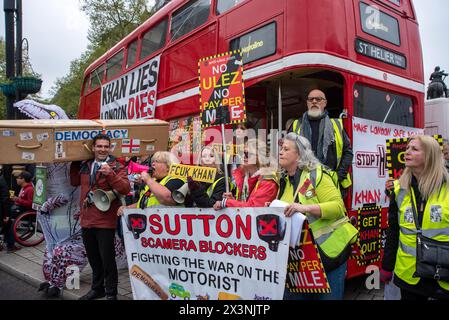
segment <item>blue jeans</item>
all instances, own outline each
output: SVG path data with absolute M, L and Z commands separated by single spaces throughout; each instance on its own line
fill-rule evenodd
M 286 288 L 284 292 L 284 300 L 343 300 L 344 295 L 344 291 L 345 279 L 347 267 L 347 261 L 340 266 L 336 269 L 330 272 L 326 273 L 329 284 L 331 289 L 331 293 L 314 294 L 292 293 Z

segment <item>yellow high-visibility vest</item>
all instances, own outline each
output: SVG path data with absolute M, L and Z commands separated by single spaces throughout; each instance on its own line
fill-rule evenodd
M 356 242 L 358 231 L 349 221 L 348 217 L 345 214 L 336 219 L 320 219 L 316 218 L 311 215 L 308 216 L 309 225 L 312 232 L 317 243 L 325 254 L 330 258 L 335 258 L 342 253 L 348 245 Z M 278 199 L 290 203 L 295 203 L 298 198 L 300 204 L 319 204 L 318 197 L 316 191 L 317 186 L 321 183 L 328 183 L 332 180 L 323 180 L 323 167 L 318 165 L 317 169 L 310 171 L 303 169 L 298 186 L 300 189 L 304 184 L 308 179 L 312 182 L 304 193 L 297 192 L 297 199 L 294 198 L 294 188 L 288 177 L 285 177 L 286 186 L 282 195 L 278 195 Z
M 413 216 L 412 205 L 412 200 L 417 208 L 416 199 L 412 188 L 408 191 L 401 188 L 398 179 L 394 183 L 394 191 L 398 208 L 398 220 L 400 229 L 399 238 L 399 243 L 394 270 L 395 275 L 408 284 L 415 285 L 420 281 L 419 277 L 412 276 L 416 270 L 416 247 L 417 231 Z M 427 201 L 424 211 L 421 230 L 424 236 L 437 241 L 449 242 L 449 192 L 446 192 L 447 184 L 446 182 L 438 193 L 433 194 Z M 441 281 L 437 283 L 444 289 L 449 291 L 449 282 Z M 431 218 L 431 212 L 435 213 Z
M 146 203 L 143 207 L 141 201 L 144 197 L 145 193 L 149 191 L 149 187 L 147 184 L 144 189 L 140 192 L 139 199 L 137 203 L 137 208 L 142 209 L 144 209 L 153 206 L 160 205 L 159 201 L 154 194 L 152 191 L 150 195 L 147 199 Z M 175 179 L 170 176 L 165 176 L 159 183 L 160 185 L 165 186 L 170 180 Z

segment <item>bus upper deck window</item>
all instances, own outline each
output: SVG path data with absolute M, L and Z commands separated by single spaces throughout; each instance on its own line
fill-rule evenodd
M 107 69 L 106 74 L 107 80 L 111 79 L 122 71 L 122 67 L 124 56 L 124 50 L 121 50 L 121 51 L 112 57 L 107 61 Z
M 144 35 L 142 39 L 142 46 L 140 56 L 140 60 L 150 55 L 159 49 L 165 44 L 167 29 L 167 18 L 161 22 L 147 31 Z
M 356 84 L 354 88 L 354 116 L 383 123 L 412 127 L 414 127 L 414 111 L 413 102 L 411 98 L 407 96 L 373 88 L 359 84 Z
M 173 14 L 171 22 L 171 37 L 172 41 L 173 41 L 188 33 L 201 25 L 206 22 L 209 16 L 211 0 L 192 0 Z
M 101 66 L 93 71 L 92 72 L 90 76 L 91 90 L 93 90 L 101 86 L 103 78 L 104 66 L 103 64 L 102 66 Z
M 136 61 L 137 47 L 138 43 L 137 39 L 130 44 L 128 48 L 127 57 L 126 68 L 128 68 L 133 65 Z
M 234 7 L 240 3 L 244 1 L 245 0 L 218 0 L 217 2 L 217 6 L 216 11 L 217 15 L 224 13 Z

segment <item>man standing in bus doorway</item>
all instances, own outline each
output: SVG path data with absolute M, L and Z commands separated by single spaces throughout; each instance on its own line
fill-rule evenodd
M 93 138 L 92 150 L 95 159 L 83 162 L 72 162 L 70 170 L 70 181 L 72 186 L 81 186 L 80 205 L 80 224 L 82 228 L 82 236 L 88 259 L 93 272 L 91 290 L 79 300 L 93 300 L 106 296 L 106 300 L 117 300 L 118 273 L 116 264 L 115 241 L 115 233 L 117 225 L 117 217 L 116 213 L 121 204 L 118 198 L 119 194 L 124 195 L 129 194 L 130 186 L 125 169 L 110 153 L 110 139 L 108 135 L 100 134 Z M 112 201 L 109 210 L 104 212 L 99 210 L 93 200 L 93 192 L 99 189 L 109 191 L 113 190 L 118 197 Z
M 309 92 L 307 99 L 307 105 L 308 111 L 303 115 L 302 119 L 295 120 L 288 131 L 293 132 L 308 139 L 311 143 L 313 151 L 319 161 L 333 171 L 334 182 L 339 184 L 343 199 L 346 195 L 346 190 L 352 183 L 348 171 L 352 163 L 353 153 L 350 145 L 350 141 L 343 127 L 342 119 L 330 119 L 328 113 L 325 109 L 327 105 L 327 100 L 325 94 L 321 90 L 315 89 Z

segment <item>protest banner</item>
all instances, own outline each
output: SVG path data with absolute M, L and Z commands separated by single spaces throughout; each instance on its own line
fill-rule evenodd
M 100 115 L 100 119 L 147 119 L 154 118 L 157 99 L 157 90 L 160 61 L 160 55 L 159 55 L 124 75 L 101 86 Z
M 356 259 L 358 266 L 363 266 L 372 264 L 380 260 L 382 245 L 381 213 L 382 209 L 379 205 L 373 204 L 365 204 L 363 207 L 358 209 L 358 223 L 357 227 L 359 231 L 359 236 L 357 242 L 357 254 L 351 256 L 352 259 Z
M 288 290 L 295 293 L 330 293 L 331 291 L 323 265 L 320 256 L 317 246 L 312 236 L 308 223 L 304 222 L 301 235 L 301 241 L 297 246 L 289 248 L 289 259 L 288 261 L 286 285 Z
M 202 127 L 216 126 L 222 124 L 234 124 L 241 123 L 246 121 L 245 97 L 244 93 L 243 70 L 242 54 L 237 49 L 236 51 L 225 53 L 210 57 L 204 58 L 199 61 L 200 101 L 201 119 Z
M 389 203 L 389 198 L 384 194 L 385 184 L 388 178 L 387 169 L 386 140 L 393 138 L 407 138 L 419 134 L 423 134 L 423 129 L 394 125 L 353 117 L 353 145 L 354 159 L 352 168 L 353 170 L 353 186 L 352 209 L 357 210 L 367 203 L 376 203 L 383 207 L 388 207 Z
M 178 164 L 172 164 L 169 169 L 168 175 L 174 178 L 187 178 L 189 175 L 195 181 L 210 183 L 214 183 L 217 170 L 216 168 L 207 167 L 203 166 L 193 166 Z
M 193 300 L 240 299 L 257 300 L 282 299 L 285 286 L 285 272 L 287 265 L 290 230 L 290 220 L 284 217 L 283 208 L 242 208 L 234 209 L 228 208 L 218 212 L 212 209 L 182 208 L 161 208 L 133 209 L 126 209 L 122 218 L 125 244 L 129 267 L 134 300 L 149 299 Z
M 387 166 L 388 170 L 389 178 L 394 179 L 399 179 L 402 173 L 405 168 L 405 152 L 408 144 L 409 138 L 401 138 L 399 139 L 387 139 L 386 143 Z M 439 143 L 441 148 L 443 148 L 443 139 L 441 135 L 434 135 L 435 140 Z
M 224 124 L 236 124 L 246 122 L 246 113 L 243 76 L 243 65 L 242 54 L 240 50 L 236 50 L 231 52 L 221 54 L 214 56 L 201 59 L 198 64 L 200 96 L 201 123 L 202 127 L 207 127 L 221 125 L 224 162 L 225 181 L 228 181 L 227 154 L 225 132 Z M 226 192 L 229 192 L 229 185 L 226 183 Z
M 47 167 L 43 166 L 36 166 L 35 173 L 36 182 L 34 196 L 33 194 L 33 199 L 32 208 L 35 210 L 39 210 L 46 200 L 47 198 Z

